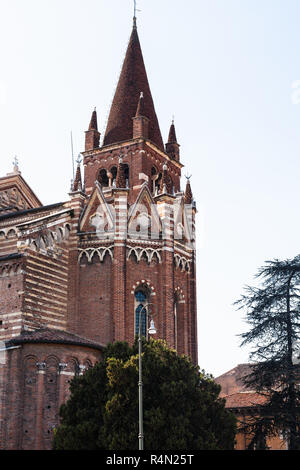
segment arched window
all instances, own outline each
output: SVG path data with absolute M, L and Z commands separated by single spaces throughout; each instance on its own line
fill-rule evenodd
M 146 337 L 147 335 L 147 323 L 148 323 L 147 319 L 148 307 L 147 308 L 148 300 L 148 294 L 146 290 L 139 290 L 135 292 L 135 335 L 139 335 L 139 326 L 140 316 L 141 318 L 141 332 L 142 336 Z
M 109 183 L 109 179 L 108 178 L 106 169 L 101 169 L 99 172 L 98 180 L 102 187 L 107 187 Z

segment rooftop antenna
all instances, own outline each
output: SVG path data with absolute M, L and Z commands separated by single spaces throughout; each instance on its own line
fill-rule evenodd
M 72 163 L 73 177 L 73 181 L 75 177 L 74 161 L 74 156 L 73 141 L 72 130 L 71 132 L 71 147 L 72 159 Z

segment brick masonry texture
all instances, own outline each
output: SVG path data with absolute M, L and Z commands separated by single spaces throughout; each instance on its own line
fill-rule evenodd
M 102 358 L 103 347 L 109 342 L 120 340 L 132 343 L 135 337 L 137 300 L 135 295 L 139 290 L 145 294 L 148 313 L 152 315 L 157 329 L 157 338 L 165 339 L 168 345 L 197 363 L 197 328 L 194 229 L 196 209 L 189 185 L 187 191 L 181 190 L 181 165 L 174 124 L 172 126 L 169 145 L 164 146 L 154 108 L 136 28 L 134 27 L 110 114 L 102 146 L 100 146 L 96 109 L 94 110 L 86 136 L 82 176 L 80 164 L 67 201 L 46 206 L 42 205 L 23 179 L 19 170 L 0 179 L 0 449 L 50 449 L 54 429 L 59 423 L 59 406 L 68 399 L 70 381 Z M 137 118 L 136 113 L 141 91 L 144 97 Z M 189 201 L 189 214 L 184 203 L 185 199 Z M 178 208 L 182 209 L 179 216 L 175 215 Z

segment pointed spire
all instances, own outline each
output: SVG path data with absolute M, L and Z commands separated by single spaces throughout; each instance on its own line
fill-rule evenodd
M 96 130 L 98 131 L 97 113 L 96 108 L 96 107 L 95 107 L 93 112 L 92 115 L 88 130 L 90 131 L 91 130 Z
M 190 176 L 187 180 L 185 192 L 184 197 L 184 203 L 189 205 L 192 204 L 193 200 L 193 196 L 190 183 Z
M 176 133 L 175 128 L 174 120 L 173 118 L 170 128 L 169 132 L 168 141 L 166 145 L 166 152 L 172 158 L 176 160 L 177 161 L 179 161 L 180 157 L 179 147 L 180 147 L 177 141 Z
M 96 149 L 94 148 L 99 148 L 100 142 L 100 134 L 98 131 L 97 112 L 95 107 L 94 110 L 92 114 L 89 126 L 88 131 L 85 132 L 85 149 L 86 151 Z
M 145 116 L 144 103 L 144 99 L 143 92 L 141 92 L 140 95 L 136 112 L 135 117 L 131 118 L 133 119 L 133 131 L 132 135 L 133 139 L 140 138 L 144 139 L 148 139 L 149 137 L 149 119 Z
M 81 157 L 79 154 L 77 161 L 77 166 L 76 173 L 72 189 L 74 192 L 78 191 L 82 191 L 82 186 L 81 169 L 80 165 L 81 161 Z
M 176 130 L 175 132 L 174 118 L 170 127 L 168 139 L 168 143 L 170 144 L 177 143 Z
M 164 147 L 158 122 L 150 89 L 139 40 L 136 25 L 135 18 L 134 23 L 126 54 L 123 64 L 119 80 L 111 107 L 104 139 L 104 145 L 115 143 L 132 139 L 132 119 L 136 114 L 137 109 L 136 107 L 141 91 L 143 91 L 144 111 L 145 116 L 149 119 L 149 139 L 159 147 L 163 151 Z

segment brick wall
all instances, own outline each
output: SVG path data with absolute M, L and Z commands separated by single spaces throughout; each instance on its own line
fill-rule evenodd
M 20 347 L 6 351 L 6 364 L 0 364 L 0 373 L 5 371 L 6 379 L 2 384 L 4 400 L 0 401 L 0 449 L 20 449 L 24 450 L 45 449 L 50 449 L 53 437 L 53 429 L 60 423 L 58 414 L 60 405 L 66 400 L 69 394 L 69 385 L 74 375 L 83 373 L 89 367 L 101 358 L 101 352 L 88 347 L 56 344 L 25 344 Z
M 85 255 L 80 259 L 79 276 L 79 309 L 78 324 L 75 331 L 82 336 L 104 344 L 113 340 L 113 327 L 112 323 L 113 317 L 112 305 L 113 297 L 112 268 L 112 260 L 110 255 L 106 254 L 103 262 L 100 262 L 99 256 L 95 255 L 89 264 Z

